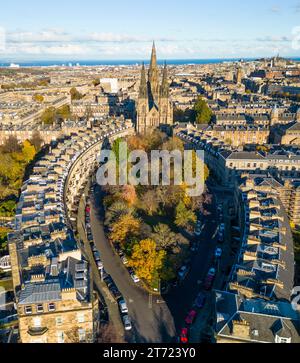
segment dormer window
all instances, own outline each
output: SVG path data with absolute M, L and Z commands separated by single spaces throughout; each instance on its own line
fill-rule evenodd
M 48 311 L 51 312 L 57 310 L 55 308 L 55 304 L 53 303 L 49 303 L 48 306 Z
M 275 343 L 291 343 L 291 338 L 287 338 L 281 337 L 277 335 L 276 335 L 275 339 Z
M 30 306 L 25 306 L 24 310 L 25 314 L 29 315 L 32 314 L 32 307 Z

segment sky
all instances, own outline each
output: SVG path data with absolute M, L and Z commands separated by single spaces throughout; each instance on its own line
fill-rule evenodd
M 148 59 L 153 39 L 156 43 L 158 58 L 165 59 L 252 58 L 279 55 L 290 57 L 300 57 L 300 0 L 253 0 L 249 1 L 235 0 L 82 0 L 53 0 L 49 1 L 31 0 L 11 0 L 0 3 L 0 60 L 107 60 Z

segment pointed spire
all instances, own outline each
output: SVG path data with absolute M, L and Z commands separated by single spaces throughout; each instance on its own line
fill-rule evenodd
M 151 57 L 150 68 L 152 69 L 157 67 L 157 57 L 156 52 L 155 41 L 153 41 L 152 52 Z
M 147 87 L 146 74 L 144 62 L 142 63 L 141 78 L 139 93 L 139 96 L 142 97 L 146 97 L 147 95 Z
M 163 74 L 161 88 L 161 95 L 163 96 L 168 97 L 169 91 L 168 75 L 168 71 L 166 61 L 164 63 Z

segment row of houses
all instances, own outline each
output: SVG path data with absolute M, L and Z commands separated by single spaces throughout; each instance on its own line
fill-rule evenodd
M 203 149 L 205 153 L 205 159 L 209 166 L 212 173 L 223 181 L 223 185 L 233 192 L 236 210 L 241 232 L 240 248 L 228 280 L 223 291 L 215 291 L 215 324 L 214 329 L 217 342 L 230 342 L 293 343 L 300 342 L 300 318 L 298 305 L 293 303 L 294 272 L 294 247 L 289 218 L 294 218 L 295 214 L 290 207 L 292 195 L 286 189 L 296 188 L 295 179 L 284 176 L 287 170 L 280 167 L 280 159 L 295 165 L 294 160 L 298 160 L 297 150 L 282 150 L 276 154 L 274 149 L 270 155 L 244 152 L 237 152 L 232 148 L 214 140 L 204 139 L 196 132 L 189 130 L 179 130 L 177 134 L 190 148 Z M 271 171 L 278 171 L 274 174 L 283 178 L 277 180 L 270 171 L 267 165 L 272 165 Z M 230 174 L 232 170 L 236 171 Z
M 77 342 L 94 342 L 97 336 L 99 321 L 99 301 L 94 291 L 90 267 L 84 256 L 74 235 L 74 230 L 71 221 L 71 211 L 76 212 L 76 201 L 89 176 L 94 172 L 96 156 L 100 153 L 102 143 L 119 136 L 123 136 L 132 131 L 132 122 L 122 120 L 108 119 L 106 125 L 106 129 L 97 127 L 87 129 L 63 138 L 51 146 L 48 154 L 43 157 L 34 165 L 32 174 L 23 185 L 16 213 L 14 231 L 8 235 L 10 257 L 19 324 L 20 342 L 27 343 L 46 342 L 50 343 Z

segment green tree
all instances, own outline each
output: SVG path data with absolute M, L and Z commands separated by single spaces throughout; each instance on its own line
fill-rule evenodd
M 57 113 L 55 108 L 53 107 L 49 107 L 44 110 L 41 116 L 41 122 L 47 125 L 52 125 L 57 119 Z
M 194 223 L 195 223 L 197 218 L 196 217 L 195 213 L 191 210 L 188 209 L 185 205 L 183 201 L 180 201 L 176 208 L 175 224 L 179 227 L 187 227 L 189 224 Z
M 196 123 L 201 124 L 205 124 L 210 122 L 212 117 L 212 112 L 210 108 L 208 106 L 205 100 L 204 100 L 200 97 L 199 97 L 194 106 L 195 118 Z
M 84 97 L 74 86 L 73 88 L 71 88 L 70 92 L 72 102 L 74 100 L 79 100 L 83 98 Z

